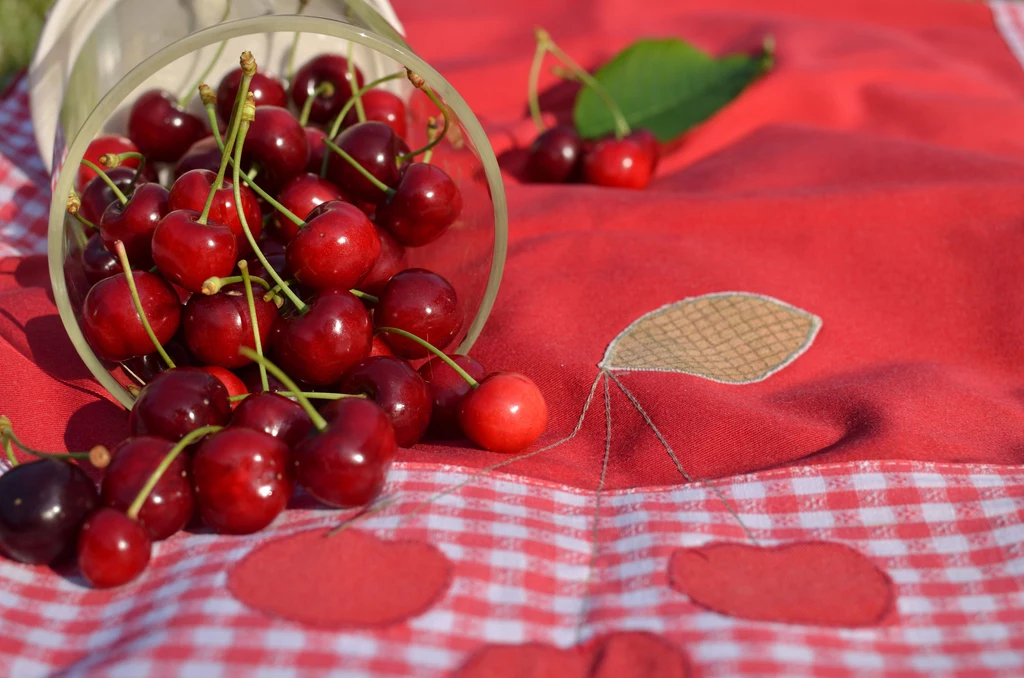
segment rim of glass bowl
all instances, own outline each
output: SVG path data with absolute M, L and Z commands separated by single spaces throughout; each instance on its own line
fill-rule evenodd
M 152 75 L 167 65 L 193 51 L 225 40 L 254 34 L 300 32 L 321 34 L 355 42 L 382 53 L 421 76 L 453 111 L 465 128 L 485 170 L 494 210 L 494 249 L 490 273 L 481 304 L 458 351 L 467 352 L 478 337 L 492 309 L 500 282 L 507 251 L 507 205 L 499 167 L 491 145 L 480 123 L 465 101 L 446 79 L 409 49 L 393 29 L 375 28 L 379 33 L 392 33 L 386 39 L 336 19 L 294 15 L 276 15 L 235 20 L 209 27 L 188 35 L 147 58 L 130 71 L 101 99 L 67 148 L 59 178 L 53 185 L 48 232 L 48 259 L 51 282 L 60 317 L 76 350 L 92 373 L 106 390 L 127 408 L 131 408 L 135 398 L 105 368 L 85 339 L 74 313 L 66 287 L 64 267 L 66 196 L 70 193 L 75 172 L 63 169 L 77 167 L 89 144 L 118 106 Z

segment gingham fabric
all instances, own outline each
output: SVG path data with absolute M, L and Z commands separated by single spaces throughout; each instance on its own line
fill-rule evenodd
M 45 254 L 47 221 L 49 205 L 49 178 L 39 157 L 32 131 L 32 125 L 28 113 L 28 79 L 22 76 L 0 101 L 0 257 Z

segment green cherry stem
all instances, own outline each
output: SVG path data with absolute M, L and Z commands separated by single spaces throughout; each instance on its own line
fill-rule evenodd
M 190 432 L 174 445 L 150 476 L 128 509 L 126 515 L 133 520 L 137 520 L 139 513 L 149 496 L 160 480 L 163 475 L 183 450 L 197 440 L 208 435 L 223 430 L 223 426 L 204 426 Z
M 75 460 L 88 460 L 98 468 L 104 468 L 110 461 L 110 453 L 105 447 L 98 445 L 88 452 L 51 453 L 36 449 L 27 445 L 20 440 L 14 432 L 12 423 L 8 417 L 0 415 L 0 437 L 4 442 L 5 452 L 12 463 L 17 466 L 17 461 L 10 446 L 12 444 L 31 456 L 48 459 Z
M 541 40 L 538 36 L 534 55 L 529 74 L 528 85 L 528 100 L 530 113 L 538 133 L 545 131 L 546 127 L 542 115 L 539 102 L 539 80 L 544 58 L 548 51 L 547 43 Z
M 122 205 L 126 204 L 128 199 L 124 194 L 109 177 L 104 170 L 92 162 L 83 158 L 80 163 L 94 171 L 108 186 L 112 191 Z
M 338 135 L 344 120 L 348 113 L 355 104 L 357 98 L 379 85 L 389 81 L 398 79 L 405 76 L 405 71 L 400 71 L 377 79 L 368 83 L 356 91 L 352 98 L 349 99 L 335 118 L 328 133 L 328 138 L 333 139 Z M 321 178 L 326 177 L 327 167 L 327 156 L 325 155 L 322 164 L 320 174 Z
M 345 394 L 326 392 L 316 392 L 302 391 L 301 394 L 307 398 L 316 399 L 337 400 L 347 398 L 366 398 L 366 394 Z M 251 393 L 246 393 L 228 397 L 231 402 L 238 402 L 252 395 Z M 284 390 L 272 391 L 273 393 L 287 397 L 297 397 L 296 392 Z
M 387 195 L 390 196 L 395 194 L 395 190 L 389 187 L 375 177 L 350 155 L 345 151 L 325 137 L 322 141 L 329 149 L 339 155 L 351 165 L 365 178 Z
M 441 112 L 444 117 L 444 124 L 439 134 L 433 138 L 429 140 L 427 144 L 421 148 L 399 156 L 399 162 L 413 159 L 416 155 L 429 152 L 443 140 L 448 132 L 450 124 L 450 116 L 447 108 L 440 100 L 432 88 L 426 86 L 421 77 L 409 71 L 408 76 L 411 82 L 420 89 L 426 93 L 428 97 Z
M 288 389 L 299 402 L 318 430 L 323 432 L 327 427 L 327 422 L 313 406 L 297 385 L 284 371 L 267 359 L 248 348 L 243 346 L 240 350 L 241 354 L 263 366 Z
M 292 82 L 294 78 L 295 68 L 295 60 L 300 39 L 301 33 L 296 31 L 293 35 L 293 39 L 289 54 L 287 65 L 287 81 Z M 302 15 L 309 1 L 310 0 L 298 0 L 298 5 L 295 12 L 296 15 Z
M 255 352 L 262 357 L 263 352 L 258 320 L 254 300 L 251 280 L 248 271 L 248 263 L 243 259 L 236 264 L 240 270 L 242 275 L 253 334 Z M 259 370 L 262 388 L 265 392 L 269 390 L 269 384 L 265 365 L 259 363 Z
M 194 91 L 203 83 L 212 71 L 215 65 L 225 50 L 228 41 L 224 40 L 220 44 L 215 54 L 194 84 L 183 92 L 178 101 L 178 106 L 182 108 L 186 107 L 190 100 Z M 218 23 L 222 23 L 226 21 L 231 12 L 232 0 L 226 0 L 224 11 Z
M 126 279 L 134 306 L 145 331 L 159 354 L 169 369 L 173 369 L 177 366 L 166 352 L 156 336 L 144 311 L 134 278 L 134 273 L 131 268 L 123 242 L 119 240 L 114 242 L 114 248 Z
M 11 441 L 7 438 L 3 436 L 3 447 L 7 458 L 12 468 L 13 468 L 19 465 L 19 463 L 13 452 L 13 447 Z
M 315 89 L 312 95 L 308 96 L 304 104 L 300 113 L 299 122 L 304 128 L 307 125 L 313 104 L 317 98 L 321 96 L 330 97 L 334 95 L 335 89 L 332 83 L 324 81 Z
M 223 149 L 225 145 L 220 133 L 219 124 L 217 117 L 216 106 L 217 100 L 216 95 L 213 91 L 207 84 L 203 83 L 199 87 L 200 96 L 203 103 L 212 133 L 217 143 L 219 148 Z
M 375 304 L 379 302 L 379 298 L 375 296 L 365 292 L 355 289 L 349 289 L 350 293 L 359 298 L 370 302 Z
M 66 206 L 67 213 L 71 215 L 81 224 L 85 227 L 97 231 L 98 227 L 90 221 L 86 219 L 80 214 L 81 202 L 79 197 L 73 192 L 69 195 Z
M 125 152 L 120 154 L 105 154 L 99 158 L 99 163 L 109 169 L 115 168 L 127 160 L 131 159 L 135 159 L 139 161 L 133 180 L 133 184 L 136 183 L 144 171 L 146 166 L 146 158 L 141 152 Z
M 461 376 L 473 389 L 478 388 L 480 384 L 452 359 L 442 351 L 423 339 L 407 331 L 401 329 L 389 327 L 380 327 L 375 330 L 374 334 L 383 333 L 390 333 L 399 335 L 415 342 L 432 352 Z
M 427 127 L 427 138 L 429 142 L 436 138 L 438 130 L 437 129 L 437 122 L 435 117 L 432 116 L 428 118 Z M 429 164 L 435 149 L 430 147 L 424 154 L 421 162 L 425 164 Z
M 350 41 L 348 45 L 347 54 L 347 59 L 348 79 L 351 86 L 356 86 L 358 83 L 356 76 L 354 57 L 354 43 Z M 362 100 L 362 95 L 361 91 L 357 91 L 352 95 L 359 122 L 365 122 L 366 118 L 364 106 Z
M 218 277 L 212 277 L 204 281 L 201 292 L 205 295 L 212 295 L 217 293 L 226 285 L 244 282 L 243 275 L 238 276 Z M 265 280 L 256 276 L 248 276 L 252 282 L 260 285 L 266 289 L 270 289 L 269 283 Z

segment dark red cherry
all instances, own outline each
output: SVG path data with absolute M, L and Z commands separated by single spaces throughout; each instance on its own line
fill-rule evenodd
M 107 134 L 95 138 L 88 146 L 83 159 L 98 165 L 100 157 L 107 154 L 120 154 L 128 152 L 140 152 L 139 148 L 128 138 L 117 134 Z M 82 193 L 90 181 L 97 176 L 94 170 L 84 165 L 80 165 L 75 179 L 75 188 L 78 193 Z M 139 168 L 139 158 L 128 158 L 118 166 L 134 169 Z
M 216 377 L 226 388 L 230 398 L 248 393 L 248 389 L 243 381 L 231 371 L 225 368 L 207 365 L 200 368 L 202 370 Z M 239 401 L 230 400 L 232 411 L 236 408 Z
M 29 564 L 49 564 L 74 553 L 75 540 L 82 522 L 99 504 L 96 485 L 82 469 L 64 461 L 53 459 L 42 459 L 18 465 L 0 476 L 0 550 L 16 561 Z
M 287 109 L 274 106 L 264 106 L 259 108 L 247 134 L 243 149 L 243 162 L 247 167 L 256 162 L 260 168 L 258 180 L 260 187 L 269 192 L 274 193 L 295 176 L 304 171 L 307 163 L 309 150 L 304 129 L 297 120 Z
M 211 221 L 205 224 L 199 223 L 200 213 L 189 209 L 180 209 L 168 213 L 159 223 L 152 236 L 152 259 L 166 279 L 193 293 L 201 292 L 205 281 L 212 277 L 225 277 L 231 275 L 236 263 L 238 251 L 235 235 L 228 226 Z
M 127 124 L 128 136 L 138 147 L 146 157 L 155 162 L 176 162 L 190 147 L 207 133 L 202 120 L 179 107 L 174 97 L 168 92 L 161 90 L 150 90 L 140 95 L 132 106 Z
M 87 184 L 80 197 L 81 203 L 78 214 L 98 227 L 102 217 L 107 208 L 118 200 L 108 184 L 98 177 L 96 177 Z M 130 195 L 134 187 L 135 170 L 125 167 L 119 167 L 104 171 L 107 175 L 118 188 L 126 195 Z
M 534 443 L 544 432 L 547 422 L 547 408 L 543 397 L 536 385 L 522 374 L 498 372 L 491 375 L 485 379 L 463 399 L 459 412 L 459 425 L 469 439 L 484 449 L 492 452 L 513 453 L 525 449 Z
M 346 199 L 343 193 L 330 181 L 321 178 L 318 173 L 305 172 L 295 177 L 284 186 L 276 197 L 281 205 L 300 218 L 305 220 L 313 209 L 326 202 Z M 277 229 L 277 237 L 285 243 L 293 239 L 300 228 L 281 212 L 275 209 L 274 222 Z
M 119 362 L 154 352 L 154 347 L 140 319 L 133 303 L 125 274 L 119 273 L 96 284 L 89 292 L 83 304 L 81 320 L 82 331 L 93 350 L 103 359 Z M 143 310 L 160 344 L 171 340 L 178 328 L 181 316 L 181 306 L 177 293 L 160 277 L 144 271 L 132 271 Z
M 129 415 L 129 428 L 132 436 L 152 435 L 176 442 L 193 430 L 207 425 L 224 425 L 232 414 L 227 388 L 216 377 L 200 369 L 191 367 L 179 367 L 159 374 L 142 389 Z
M 168 198 L 168 209 L 173 210 L 192 210 L 202 213 L 210 191 L 216 179 L 216 172 L 201 169 L 191 171 L 180 176 L 171 187 Z M 233 183 L 226 179 L 217 191 L 209 213 L 209 221 L 227 226 L 235 235 L 239 254 L 248 254 L 251 250 L 239 218 L 234 197 Z M 242 185 L 240 191 L 246 222 L 255 240 L 259 241 L 262 234 L 262 215 L 256 195 L 249 187 Z
M 260 241 L 260 249 L 271 266 L 283 279 L 287 280 L 292 277 L 287 268 L 285 253 L 286 244 L 273 237 L 267 236 Z M 267 271 L 260 260 L 255 255 L 250 254 L 247 259 L 251 276 L 260 278 L 273 285 L 272 276 Z M 297 287 L 292 283 L 292 290 Z
M 422 377 L 407 363 L 399 358 L 381 356 L 365 358 L 348 371 L 340 384 L 341 392 L 353 394 L 365 394 L 383 408 L 390 418 L 395 431 L 396 442 L 401 447 L 412 447 L 421 439 L 430 422 L 432 401 L 430 393 Z M 323 408 L 324 417 L 331 421 L 340 401 L 333 401 Z
M 349 203 L 340 203 L 336 206 L 307 221 L 287 246 L 286 255 L 287 267 L 301 284 L 317 289 L 350 289 L 356 286 L 374 266 L 381 249 L 380 239 L 374 226 L 362 211 Z
M 257 108 L 268 106 L 287 107 L 288 103 L 288 97 L 283 85 L 276 78 L 257 72 L 253 77 L 250 83 L 249 90 L 254 96 Z M 231 120 L 234 105 L 243 75 L 241 68 L 236 68 L 227 74 L 220 83 L 217 89 L 217 111 L 221 119 L 226 122 Z
M 113 450 L 111 462 L 105 472 L 101 486 L 101 498 L 103 505 L 126 513 L 144 486 L 172 449 L 174 444 L 164 439 L 150 436 L 128 437 Z M 150 538 L 155 541 L 166 539 L 184 528 L 192 517 L 194 505 L 191 483 L 188 474 L 188 458 L 180 453 L 159 479 L 140 510 L 138 520 L 148 531 Z
M 388 197 L 378 205 L 375 221 L 405 246 L 421 246 L 437 240 L 459 217 L 462 207 L 461 191 L 444 171 L 432 164 L 412 163 L 405 171 L 397 187 L 395 194 Z
M 106 248 L 101 237 L 98 233 L 94 233 L 89 239 L 81 253 L 83 271 L 89 283 L 93 285 L 120 272 L 121 267 L 117 257 Z
M 360 290 L 376 296 L 380 295 L 388 281 L 396 274 L 408 268 L 408 261 L 405 248 L 392 237 L 388 232 L 378 228 L 378 234 L 381 244 L 381 251 L 373 267 L 358 286 Z
M 108 206 L 99 223 L 100 233 L 107 248 L 113 252 L 115 241 L 123 241 L 131 266 L 146 270 L 153 265 L 151 248 L 153 233 L 161 219 L 168 214 L 168 190 L 155 182 L 138 185 L 123 206 L 118 200 Z
M 390 188 L 397 185 L 400 177 L 396 159 L 399 154 L 397 148 L 397 137 L 391 127 L 381 122 L 364 122 L 352 126 L 340 133 L 334 143 L 347 153 L 374 177 Z M 356 199 L 368 202 L 379 203 L 384 197 L 384 192 L 363 176 L 360 172 L 341 156 L 329 149 L 328 154 L 328 177 L 344 191 Z
M 329 123 L 338 115 L 345 104 L 351 97 L 354 91 L 362 87 L 364 83 L 363 75 L 358 68 L 354 68 L 355 80 L 354 87 L 349 70 L 349 61 L 342 56 L 331 54 L 321 54 L 304 63 L 295 74 L 291 87 L 291 96 L 297 108 L 301 110 L 309 97 L 314 95 L 317 88 L 324 83 L 330 83 L 334 89 L 332 96 L 318 95 L 310 110 L 310 120 L 323 124 Z
M 424 269 L 408 269 L 393 276 L 384 288 L 374 311 L 374 323 L 376 327 L 394 327 L 411 333 L 442 350 L 450 344 L 462 326 L 462 314 L 454 288 L 440 275 Z M 390 333 L 386 338 L 396 355 L 407 359 L 422 358 L 431 355 L 429 351 L 412 340 Z
M 255 351 L 252 323 L 243 284 L 232 284 L 213 295 L 196 294 L 191 297 L 185 307 L 183 322 L 184 336 L 190 351 L 203 363 L 228 368 L 240 367 L 253 362 L 239 352 L 243 346 Z M 264 301 L 260 286 L 254 289 L 254 299 L 262 346 L 268 346 L 273 328 L 278 319 L 278 310 L 274 302 Z
M 650 130 L 644 129 L 638 129 L 633 131 L 625 138 L 640 144 L 646 151 L 650 160 L 652 174 L 657 166 L 660 156 L 660 143 L 655 135 Z
M 291 449 L 307 437 L 312 428 L 312 422 L 301 406 L 293 400 L 272 392 L 263 392 L 248 396 L 237 405 L 229 426 L 247 428 L 263 432 L 280 440 Z
M 332 420 L 326 430 L 310 437 L 296 446 L 292 456 L 297 482 L 318 500 L 328 505 L 342 507 L 366 505 L 379 495 L 384 486 L 388 470 L 397 452 L 394 430 L 388 416 L 382 408 L 372 401 L 355 398 L 338 400 L 332 412 Z
M 262 381 L 257 364 L 251 364 L 235 371 L 237 375 L 246 386 L 246 391 L 253 394 L 263 392 Z M 289 389 L 272 375 L 268 373 L 267 377 L 270 391 L 285 391 Z
M 308 126 L 304 128 L 307 140 L 309 151 L 309 157 L 307 162 L 306 171 L 318 175 L 321 171 L 324 155 L 327 151 L 327 147 L 322 141 L 328 138 L 328 134 L 322 129 L 315 127 Z
M 123 367 L 128 369 L 144 383 L 148 383 L 157 375 L 169 369 L 161 356 L 155 351 L 148 354 L 127 360 L 122 362 Z M 195 361 L 185 347 L 183 335 L 179 327 L 179 332 L 169 341 L 163 345 L 165 351 L 172 359 L 176 366 L 191 366 Z
M 617 140 L 612 137 L 598 142 L 583 156 L 583 174 L 586 181 L 592 184 L 609 187 L 640 189 L 646 187 L 652 174 L 652 163 L 647 148 L 640 142 L 627 139 Z
M 394 352 L 384 339 L 382 335 L 374 335 L 371 347 L 370 356 L 387 356 L 394 357 Z
M 313 385 L 322 386 L 336 383 L 351 366 L 369 355 L 372 338 L 372 328 L 369 315 L 364 305 L 348 291 L 339 290 L 321 293 L 304 314 L 280 320 L 275 326 L 271 341 L 278 365 L 290 376 Z
M 385 123 L 393 129 L 398 137 L 404 138 L 407 133 L 407 113 L 405 105 L 402 99 L 390 91 L 379 89 L 373 89 L 361 95 L 366 120 Z M 354 107 L 347 114 L 342 124 L 346 127 L 359 123 L 357 112 Z
M 458 415 L 463 399 L 473 390 L 467 381 L 438 356 L 420 366 L 419 373 L 425 381 L 431 394 L 433 403 L 430 430 L 435 435 L 442 437 L 451 437 L 459 434 Z M 480 381 L 486 376 L 486 370 L 482 365 L 471 357 L 463 355 L 452 355 L 451 358 L 475 380 Z
M 221 534 L 250 534 L 266 528 L 284 509 L 292 494 L 294 487 L 288 447 L 280 440 L 263 432 L 241 427 L 224 429 L 210 436 L 199 447 L 192 461 L 192 473 L 198 513 L 208 526 Z
M 216 173 L 219 169 L 222 153 L 214 137 L 210 135 L 201 139 L 193 144 L 180 159 L 175 167 L 174 175 L 176 179 L 193 170 L 202 169 Z
M 568 125 L 559 125 L 545 131 L 535 139 L 529 150 L 526 167 L 526 176 L 529 181 L 540 183 L 562 183 L 570 180 L 579 172 L 582 154 L 582 139 L 573 127 Z
M 84 579 L 95 588 L 110 588 L 127 584 L 142 574 L 151 559 L 152 544 L 146 528 L 139 522 L 131 519 L 121 512 L 110 508 L 100 508 L 89 516 L 82 526 L 78 540 L 78 567 Z

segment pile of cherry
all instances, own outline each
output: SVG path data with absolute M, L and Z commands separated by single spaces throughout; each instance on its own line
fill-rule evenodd
M 87 453 L 53 454 L 33 449 L 18 438 L 9 419 L 0 416 L 0 441 L 13 468 L 0 477 L 0 550 L 21 563 L 50 564 L 75 556 L 82 576 L 97 588 L 120 585 L 136 578 L 150 561 L 152 542 L 168 538 L 197 519 L 220 534 L 249 534 L 265 528 L 285 509 L 297 485 L 324 504 L 337 507 L 365 507 L 379 497 L 398 447 L 411 447 L 428 434 L 445 439 L 461 433 L 486 450 L 511 453 L 533 445 L 547 424 L 546 404 L 534 383 L 518 373 L 489 373 L 473 358 L 444 354 L 464 323 L 455 290 L 440 274 L 406 266 L 405 248 L 424 245 L 442 236 L 460 216 L 460 190 L 444 171 L 429 163 L 431 151 L 449 128 L 432 125 L 427 145 L 412 152 L 404 140 L 406 117 L 402 99 L 377 87 L 388 80 L 406 76 L 444 111 L 444 106 L 418 76 L 404 71 L 364 85 L 362 74 L 342 56 L 320 55 L 296 71 L 290 95 L 300 114 L 291 113 L 283 84 L 258 72 L 248 51 L 215 92 L 199 87 L 212 127 L 184 111 L 165 91 L 141 95 L 129 115 L 128 137 L 102 137 L 91 145 L 68 205 L 84 243 L 80 263 L 91 286 L 82 303 L 82 331 L 97 355 L 138 378 L 141 388 L 129 416 L 130 437 L 110 451 L 98 446 Z M 170 190 L 154 180 L 153 163 L 177 163 Z M 75 459 L 104 470 L 100 491 Z M 14 447 L 41 459 L 17 464 Z

